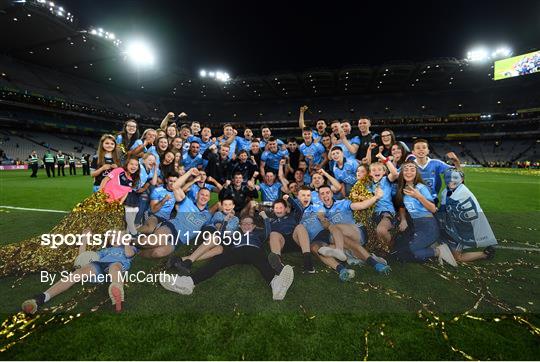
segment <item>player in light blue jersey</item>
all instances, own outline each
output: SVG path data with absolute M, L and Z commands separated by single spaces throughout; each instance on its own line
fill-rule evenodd
M 142 249 L 141 256 L 149 258 L 161 258 L 170 255 L 175 249 L 178 243 L 186 244 L 197 237 L 198 233 L 206 223 L 210 220 L 212 215 L 208 210 L 208 203 L 210 199 L 210 191 L 204 188 L 200 190 L 197 196 L 196 203 L 187 197 L 182 189 L 182 187 L 190 177 L 196 177 L 199 173 L 198 169 L 192 168 L 174 182 L 172 188 L 175 198 L 178 203 L 176 217 L 163 223 L 152 233 L 146 236 L 140 236 L 138 239 L 138 246 Z
M 236 136 L 237 146 L 237 153 L 243 150 L 250 152 L 251 150 L 251 146 L 253 139 L 253 133 L 251 129 L 247 127 L 244 131 L 244 137 Z
M 322 135 L 326 133 L 327 124 L 324 118 L 319 118 L 316 122 L 315 128 L 312 131 L 313 140 L 317 143 L 321 140 Z M 299 122 L 299 126 L 302 131 L 306 126 L 306 123 L 304 119 L 305 112 L 308 111 L 308 107 L 304 105 L 304 106 L 300 107 Z
M 195 140 L 190 143 L 188 152 L 184 153 L 182 156 L 182 164 L 185 171 L 189 171 L 192 168 L 202 168 L 204 162 L 203 161 L 202 155 L 200 152 L 200 145 L 198 141 Z
M 209 127 L 203 127 L 200 133 L 200 136 L 191 136 L 188 138 L 188 142 L 197 141 L 200 145 L 199 153 L 202 155 L 211 145 L 216 144 L 216 141 L 212 139 L 212 135 L 211 130 Z
M 272 203 L 280 197 L 282 192 L 288 193 L 287 188 L 283 186 L 283 184 L 279 182 L 275 182 L 276 180 L 276 176 L 274 172 L 268 169 L 264 177 L 264 182 L 254 186 L 252 181 L 248 181 L 248 188 L 252 187 L 257 190 L 261 192 L 261 198 L 264 203 Z
M 299 146 L 299 150 L 308 164 L 308 168 L 312 169 L 315 168 L 324 168 L 328 160 L 328 156 L 325 148 L 322 144 L 314 142 L 312 130 L 308 127 L 305 127 L 302 132 L 304 142 Z
M 366 200 L 354 203 L 347 199 L 335 201 L 333 197 L 333 193 L 329 186 L 323 186 L 319 188 L 319 196 L 323 204 L 325 212 L 325 220 L 322 224 L 326 224 L 334 240 L 334 245 L 344 245 L 344 248 L 350 250 L 355 257 L 366 262 L 374 268 L 377 272 L 386 274 L 391 270 L 384 259 L 368 253 L 361 245 L 365 243 L 363 235 L 365 233 L 356 225 L 352 211 L 366 209 L 377 202 L 383 196 L 383 192 L 379 187 L 375 192 L 374 196 Z M 318 252 L 325 256 L 335 257 L 335 253 L 332 249 L 336 247 L 320 248 Z
M 396 196 L 396 203 L 401 206 L 400 212 L 401 218 L 400 230 L 404 231 L 408 228 L 405 209 L 412 220 L 413 231 L 412 238 L 409 242 L 409 248 L 418 262 L 423 262 L 433 257 L 438 257 L 441 264 L 443 260 L 453 266 L 458 266 L 447 244 L 442 244 L 434 248 L 431 247 L 439 238 L 440 233 L 439 226 L 434 214 L 437 210 L 431 191 L 423 182 L 420 172 L 414 161 L 406 161 L 402 166 L 398 181 L 398 188 Z
M 192 265 L 194 261 L 209 259 L 224 252 L 224 248 L 221 241 L 229 245 L 232 240 L 232 233 L 238 229 L 240 220 L 235 214 L 234 210 L 235 206 L 233 197 L 225 197 L 219 203 L 220 210 L 216 211 L 209 221 L 201 230 L 201 237 L 196 241 L 198 245 L 196 249 L 190 254 L 181 258 L 172 255 L 168 260 L 166 265 L 170 268 L 174 268 L 181 274 L 186 275 L 190 274 Z
M 359 165 L 357 160 L 353 157 L 347 159 L 344 157 L 343 150 L 338 146 L 334 146 L 331 150 L 331 156 L 335 163 L 332 170 L 335 178 L 343 184 L 345 195 L 349 194 L 352 187 L 356 182 L 356 171 Z
M 260 140 L 260 147 L 262 151 L 268 150 L 268 148 L 267 147 L 272 137 L 271 135 L 271 131 L 269 127 L 265 125 L 264 125 L 262 126 L 261 127 L 261 133 L 262 137 Z M 276 140 L 278 148 L 282 149 L 285 147 L 285 143 L 280 139 L 278 139 L 274 138 Z
M 447 169 L 453 167 L 440 160 L 429 158 L 429 145 L 427 140 L 423 139 L 418 139 L 414 141 L 412 155 L 408 159 L 413 159 L 418 167 L 424 183 L 430 188 L 433 199 L 436 205 L 438 204 L 438 195 L 442 185 L 441 177 Z M 461 168 L 459 159 L 455 153 L 450 152 L 445 155 L 452 163 L 456 169 L 460 170 Z
M 344 154 L 344 157 L 348 160 L 352 159 L 356 159 L 356 155 L 358 151 L 360 144 L 360 140 L 358 136 L 353 137 L 351 138 L 350 136 L 352 129 L 350 122 L 344 119 L 340 124 L 338 131 L 338 137 L 337 139 L 333 133 L 333 145 L 341 148 Z
M 229 153 L 228 155 L 229 159 L 233 159 L 237 151 L 237 147 L 236 132 L 232 126 L 231 124 L 227 123 L 223 125 L 223 136 L 219 137 L 217 141 L 220 146 L 225 144 L 229 146 Z
M 372 163 L 369 167 L 369 174 L 371 181 L 367 188 L 373 194 L 376 188 L 382 189 L 384 195 L 375 205 L 372 217 L 373 222 L 376 227 L 376 233 L 380 244 L 387 246 L 387 250 L 390 250 L 392 246 L 392 236 L 390 232 L 394 227 L 396 212 L 392 199 L 392 193 L 393 184 L 397 179 L 399 175 L 395 167 L 391 161 L 391 156 L 385 158 L 380 152 L 376 155 L 380 162 Z
M 278 168 L 280 160 L 287 158 L 289 155 L 288 150 L 278 149 L 278 144 L 275 138 L 270 138 L 268 141 L 267 150 L 262 153 L 260 163 L 260 174 L 264 177 L 266 171 L 271 170 L 277 173 Z
M 185 185 L 182 188 L 188 197 L 194 202 L 196 201 L 197 195 L 200 189 L 205 188 L 213 192 L 218 193 L 222 190 L 223 186 L 216 180 L 210 176 L 207 176 L 206 172 L 202 170 L 199 170 L 199 175 L 187 181 Z

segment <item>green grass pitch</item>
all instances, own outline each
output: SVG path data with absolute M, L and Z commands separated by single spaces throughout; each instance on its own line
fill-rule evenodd
M 340 283 L 335 273 L 318 264 L 316 275 L 300 274 L 301 256 L 287 253 L 286 260 L 297 267 L 296 279 L 283 302 L 273 302 L 270 291 L 253 267 L 237 266 L 227 269 L 196 288 L 192 296 L 181 296 L 167 291 L 155 284 L 132 283 L 127 286 L 125 309 L 120 315 L 112 313 L 105 285 L 76 287 L 51 301 L 50 306 L 60 306 L 56 314 L 46 314 L 43 318 L 55 317 L 54 321 L 35 330 L 24 328 L 11 334 L 0 332 L 0 349 L 13 342 L 0 356 L 2 360 L 64 359 L 191 359 L 282 359 L 286 360 L 321 359 L 420 359 L 424 360 L 487 359 L 534 360 L 540 356 L 540 287 L 539 268 L 540 260 L 538 232 L 540 225 L 540 173 L 530 171 L 466 169 L 466 183 L 476 195 L 487 216 L 502 247 L 492 261 L 461 266 L 457 269 L 432 263 L 424 264 L 392 265 L 393 270 L 390 276 L 380 276 L 368 267 L 355 267 L 357 276 L 352 283 Z M 80 176 L 50 179 L 40 170 L 38 179 L 31 179 L 26 171 L 0 171 L 0 206 L 66 210 L 91 193 L 91 178 Z M 17 210 L 0 207 L 0 246 L 48 231 L 64 215 L 57 213 Z M 45 289 L 36 274 L 21 279 L 13 278 L 0 279 L 0 316 L 6 327 L 23 300 Z M 160 269 L 160 262 L 135 258 L 131 271 Z

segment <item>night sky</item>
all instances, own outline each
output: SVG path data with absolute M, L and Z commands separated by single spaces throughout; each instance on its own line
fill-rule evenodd
M 439 57 L 464 57 L 468 48 L 477 44 L 483 44 L 494 47 L 500 44 L 510 45 L 517 54 L 540 48 L 540 1 L 401 1 L 393 3 L 388 1 L 354 2 L 327 1 L 322 4 L 301 2 L 253 1 L 248 2 L 220 1 L 76 0 L 59 0 L 58 4 L 63 6 L 78 17 L 80 27 L 97 26 L 113 32 L 125 42 L 134 37 L 143 37 L 155 47 L 160 65 L 177 66 L 193 73 L 202 68 L 213 69 L 219 68 L 229 72 L 232 76 L 289 71 L 300 71 L 320 67 L 339 67 L 355 64 L 376 65 L 391 61 L 407 60 L 418 61 Z

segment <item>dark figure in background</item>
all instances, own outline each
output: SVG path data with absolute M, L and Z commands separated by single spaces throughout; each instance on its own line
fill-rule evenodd
M 72 175 L 76 175 L 76 159 L 73 153 L 70 153 L 72 154 L 68 157 L 69 167 L 69 174 Z
M 32 173 L 30 177 L 34 178 L 37 177 L 38 167 L 38 158 L 37 153 L 34 149 L 31 154 L 29 156 L 28 161 L 29 167 L 32 171 Z
M 48 149 L 43 158 L 43 160 L 45 167 L 47 175 L 50 179 L 52 172 L 52 177 L 55 177 L 55 157 L 51 151 L 49 150 Z
M 59 151 L 56 157 L 57 163 L 57 169 L 58 167 L 57 175 L 60 176 L 60 171 L 62 174 L 62 176 L 65 176 L 65 169 L 64 171 L 65 164 L 65 160 L 66 162 L 65 155 L 61 152 L 63 151 Z
M 80 161 L 82 166 L 83 175 L 90 175 L 90 156 L 89 154 L 85 154 L 81 157 Z

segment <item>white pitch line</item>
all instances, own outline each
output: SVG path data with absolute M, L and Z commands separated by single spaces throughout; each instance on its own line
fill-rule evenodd
M 62 213 L 68 213 L 68 211 L 56 210 L 46 209 L 28 208 L 19 207 L 9 206 L 0 205 L 0 208 L 13 209 L 17 210 L 34 211 L 43 212 Z
M 498 249 L 507 249 L 512 250 L 529 251 L 540 251 L 540 248 L 536 247 L 522 247 L 506 246 L 496 245 L 498 246 L 494 246 Z

